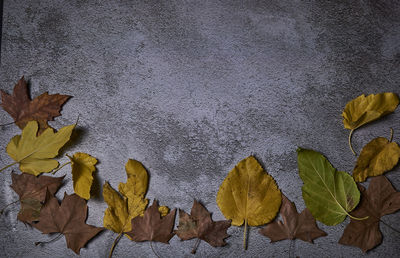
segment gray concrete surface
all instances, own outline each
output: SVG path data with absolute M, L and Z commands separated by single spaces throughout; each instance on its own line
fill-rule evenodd
M 94 191 L 95 197 L 88 202 L 89 214 L 88 223 L 101 226 L 105 205 L 101 195 L 101 186 L 106 179 L 115 187 L 126 180 L 124 165 L 130 157 L 144 163 L 151 176 L 147 198 L 158 198 L 161 204 L 189 210 L 194 197 L 201 200 L 217 220 L 224 218 L 214 201 L 220 184 L 235 163 L 253 153 L 274 178 L 283 192 L 302 210 L 304 206 L 301 194 L 302 182 L 298 175 L 295 150 L 299 146 L 320 151 L 339 169 L 351 172 L 355 160 L 347 145 L 347 130 L 343 129 L 341 113 L 345 103 L 359 95 L 388 91 L 400 92 L 400 3 L 396 1 L 298 1 L 288 0 L 266 1 L 62 1 L 49 0 L 37 1 L 5 0 L 4 7 L 1 59 L 0 88 L 10 92 L 16 81 L 23 75 L 29 79 L 33 98 L 46 91 L 75 96 L 64 106 L 63 115 L 50 124 L 57 128 L 73 123 L 80 114 L 79 134 L 65 152 L 86 151 L 99 159 Z M 33 242 L 49 238 L 15 220 L 19 208 L 15 206 L 0 218 L 0 257 L 74 257 L 74 253 L 66 247 L 64 238 L 42 247 L 35 247 Z M 365 255 L 358 248 L 339 245 L 338 241 L 348 220 L 333 228 L 318 223 L 329 235 L 316 240 L 314 245 L 299 241 L 295 242 L 295 255 L 301 257 L 394 257 L 400 254 L 399 235 L 382 225 L 383 244 Z M 251 228 L 248 251 L 242 250 L 242 228 L 230 227 L 227 247 L 213 248 L 205 242 L 201 243 L 196 257 L 288 257 L 290 241 L 270 244 L 268 239 L 258 234 L 258 228 Z M 371 139 L 378 136 L 389 136 L 389 128 L 393 127 L 395 140 L 400 141 L 400 110 L 380 121 L 359 129 L 354 136 L 354 147 L 358 150 Z M 116 234 L 106 230 L 81 250 L 81 257 L 105 257 Z M 123 237 L 115 251 L 115 257 L 155 257 L 147 243 L 135 243 Z M 190 250 L 196 240 L 182 242 L 175 236 L 168 245 L 156 244 L 155 248 L 162 257 L 192 257 Z M 20 132 L 15 126 L 0 127 L 0 164 L 5 165 L 12 161 L 4 151 L 9 139 Z M 9 170 L 0 175 L 0 207 L 15 200 L 17 196 L 10 188 L 11 179 Z M 70 170 L 66 168 L 58 173 L 67 175 L 67 182 L 57 194 L 73 193 Z M 387 175 L 396 188 L 400 190 L 400 172 L 398 167 Z M 398 227 L 399 213 L 383 217 L 387 223 Z M 0 123 L 11 122 L 7 112 L 0 111 Z

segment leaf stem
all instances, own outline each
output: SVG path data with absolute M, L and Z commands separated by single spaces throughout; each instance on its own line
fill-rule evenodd
M 394 231 L 400 234 L 400 231 L 394 228 L 382 220 L 380 219 L 378 220 L 388 227 Z
M 110 250 L 109 255 L 108 257 L 111 258 L 112 256 L 112 254 L 116 246 L 116 245 L 119 241 L 122 236 L 123 232 L 122 230 L 115 239 Z
M 14 204 L 20 201 L 21 200 L 17 200 L 13 202 L 8 204 L 1 210 L 0 211 L 0 215 L 2 215 L 5 209 L 13 204 Z
M 191 252 L 193 254 L 195 254 L 199 245 L 201 241 L 202 240 L 198 238 L 197 241 L 196 241 L 194 246 Z
M 69 164 L 71 164 L 71 160 L 70 162 L 67 162 L 54 170 L 53 171 L 52 173 L 53 175 L 60 170 L 60 169 Z
M 247 250 L 247 218 L 245 218 L 244 234 L 243 235 L 243 246 L 244 250 Z
M 357 155 L 352 146 L 352 141 L 351 143 L 352 135 L 355 129 L 352 129 L 349 134 L 348 138 L 348 142 L 350 149 L 354 155 L 354 156 L 358 156 Z
M 56 237 L 48 241 L 43 241 L 35 242 L 36 247 L 38 245 L 50 243 L 59 239 L 62 235 L 62 233 L 59 233 Z
M 155 255 L 159 258 L 161 258 L 155 251 L 152 244 L 153 241 L 150 241 L 149 240 L 151 249 Z
M 391 134 L 390 133 L 390 138 L 389 142 L 392 142 L 393 138 L 394 131 L 393 128 L 390 128 Z
M 6 169 L 18 163 L 19 162 L 15 162 L 6 166 L 1 169 L 0 168 L 0 172 L 1 172 Z
M 365 220 L 369 218 L 369 216 L 368 216 L 361 218 L 355 217 L 351 215 L 348 213 L 347 214 L 351 219 L 361 221 L 361 220 Z

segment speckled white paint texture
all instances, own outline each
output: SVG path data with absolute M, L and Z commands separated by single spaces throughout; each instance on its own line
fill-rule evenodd
M 351 172 L 355 161 L 347 145 L 347 130 L 343 129 L 341 113 L 346 103 L 359 95 L 388 91 L 400 93 L 400 3 L 394 0 L 336 1 L 295 1 L 291 0 L 257 1 L 71 1 L 51 0 L 36 1 L 4 0 L 0 79 L 0 88 L 9 92 L 23 74 L 29 81 L 32 98 L 44 92 L 68 94 L 74 96 L 64 107 L 62 115 L 50 124 L 57 128 L 73 123 L 80 116 L 77 132 L 72 143 L 62 153 L 87 152 L 99 159 L 93 192 L 94 196 L 88 203 L 89 211 L 88 223 L 101 226 L 105 205 L 101 194 L 103 182 L 107 179 L 113 187 L 126 180 L 124 166 L 129 158 L 137 159 L 145 165 L 151 177 L 147 197 L 160 199 L 160 204 L 190 210 L 194 198 L 201 200 L 217 220 L 224 219 L 215 202 L 219 185 L 236 163 L 253 153 L 277 182 L 281 190 L 302 210 L 304 206 L 301 194 L 302 182 L 298 175 L 295 149 L 299 146 L 320 151 L 340 170 Z M 230 227 L 227 247 L 213 248 L 203 241 L 195 256 L 189 253 L 196 240 L 182 242 L 175 236 L 168 245 L 157 243 L 154 248 L 163 257 L 289 257 L 290 242 L 286 240 L 272 244 L 254 228 L 250 230 L 248 251 L 242 250 L 242 228 Z M 50 238 L 16 220 L 17 204 L 0 217 L 0 257 L 74 257 L 74 253 L 66 247 L 64 238 L 45 246 L 35 247 L 34 242 Z M 294 255 L 301 257 L 394 257 L 400 254 L 399 236 L 383 225 L 381 229 L 384 236 L 383 244 L 365 255 L 359 249 L 337 244 L 348 220 L 333 228 L 318 223 L 329 235 L 316 240 L 314 245 L 295 240 Z M 394 129 L 394 140 L 400 141 L 400 111 L 357 130 L 352 141 L 357 151 L 375 136 L 389 136 L 389 127 Z M 106 257 L 116 234 L 106 230 L 81 250 L 81 257 Z M 115 250 L 114 257 L 155 257 L 147 243 L 135 243 L 123 237 Z M 0 175 L 0 208 L 18 198 L 10 187 L 11 179 L 9 169 Z M 15 126 L 0 127 L 0 165 L 12 163 L 4 150 L 9 139 L 20 132 Z M 59 174 L 67 174 L 66 181 L 57 196 L 73 192 L 70 172 L 66 166 Z M 398 167 L 386 174 L 396 188 L 400 190 L 400 171 Z M 395 227 L 400 217 L 398 213 L 382 218 Z M 7 112 L 0 111 L 1 124 L 12 121 Z

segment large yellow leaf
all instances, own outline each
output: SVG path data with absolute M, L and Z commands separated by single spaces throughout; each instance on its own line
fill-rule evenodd
M 373 94 L 368 95 L 367 97 L 363 94 L 347 103 L 342 114 L 344 127 L 351 130 L 349 136 L 349 144 L 351 149 L 355 155 L 355 153 L 351 146 L 351 136 L 354 130 L 385 115 L 392 113 L 395 110 L 399 103 L 399 99 L 397 95 L 393 93 L 380 93 L 375 95 Z
M 353 172 L 353 176 L 356 182 L 363 182 L 367 177 L 372 176 L 376 176 L 381 175 L 385 172 L 390 170 L 397 164 L 400 157 L 400 148 L 398 144 L 390 141 L 383 137 L 379 137 L 372 140 L 372 141 L 365 145 L 360 154 Z
M 272 177 L 268 175 L 254 157 L 250 156 L 237 164 L 229 173 L 221 185 L 217 195 L 217 203 L 220 209 L 226 218 L 232 220 L 232 225 L 237 226 L 245 225 L 245 231 L 244 235 L 246 238 L 246 231 L 247 225 L 252 226 L 257 226 L 265 224 L 274 219 L 279 210 L 281 202 L 281 193 Z M 244 238 L 244 246 L 246 249 L 246 241 Z
M 93 179 L 93 173 L 95 170 L 95 164 L 97 163 L 97 159 L 85 153 L 77 152 L 72 157 L 68 156 L 71 160 L 72 174 L 74 192 L 81 197 L 87 200 L 90 199 L 90 190 L 92 185 Z
M 125 166 L 128 179 L 126 183 L 120 183 L 118 188 L 119 192 L 115 190 L 106 182 L 103 187 L 103 193 L 104 199 L 108 206 L 105 212 L 103 221 L 104 227 L 118 233 L 132 231 L 131 220 L 137 216 L 143 216 L 144 212 L 148 203 L 148 199 L 144 198 L 147 191 L 148 183 L 148 175 L 146 170 L 140 162 L 130 159 Z M 166 215 L 170 209 L 162 205 L 159 209 L 162 215 Z
M 32 174 L 36 176 L 43 172 L 50 172 L 59 165 L 58 161 L 52 159 L 57 156 L 60 148 L 64 146 L 69 140 L 73 130 L 76 124 L 63 127 L 56 134 L 52 128 L 48 128 L 39 136 L 37 136 L 38 128 L 38 123 L 35 121 L 31 121 L 24 128 L 21 135 L 17 135 L 12 138 L 8 144 L 6 150 L 10 157 L 15 160 L 15 163 L 19 163 L 21 172 Z

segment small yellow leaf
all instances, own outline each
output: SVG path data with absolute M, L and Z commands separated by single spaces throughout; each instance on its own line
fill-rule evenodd
M 158 211 L 160 212 L 161 216 L 166 216 L 169 212 L 170 209 L 166 206 L 159 206 Z
M 395 110 L 399 103 L 399 99 L 397 95 L 393 93 L 381 93 L 376 95 L 372 94 L 368 95 L 367 97 L 363 94 L 347 103 L 342 114 L 343 118 L 344 128 L 352 130 L 358 128 L 363 125 L 370 122 L 375 120 L 383 116 L 391 113 Z
M 20 164 L 20 171 L 31 174 L 36 176 L 43 172 L 50 172 L 59 165 L 58 161 L 52 159 L 57 156 L 60 148 L 64 146 L 69 140 L 73 130 L 76 124 L 63 127 L 56 134 L 52 128 L 48 128 L 39 136 L 37 136 L 38 128 L 38 123 L 35 121 L 30 121 L 22 131 L 22 135 L 17 135 L 12 138 L 8 144 L 6 150 L 10 157 Z
M 85 153 L 77 152 L 72 157 L 68 156 L 71 160 L 72 174 L 74 192 L 81 197 L 87 200 L 90 199 L 90 190 L 92 185 L 93 179 L 93 173 L 95 170 L 95 164 L 97 163 L 97 159 Z
M 387 171 L 391 170 L 398 162 L 400 155 L 400 148 L 398 144 L 394 142 L 389 142 L 385 137 L 379 137 L 374 139 L 364 146 L 359 156 L 355 167 L 353 172 L 353 176 L 356 182 L 361 182 L 365 181 L 367 177 L 381 175 Z

